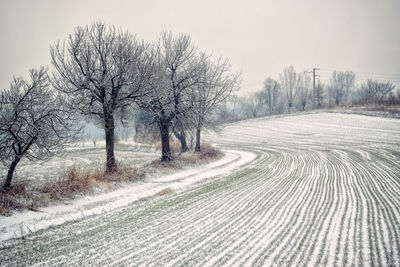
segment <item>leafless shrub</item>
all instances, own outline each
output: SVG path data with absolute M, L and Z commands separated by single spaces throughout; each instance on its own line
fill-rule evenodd
M 153 195 L 153 197 L 163 196 L 168 195 L 174 194 L 175 192 L 175 190 L 174 190 L 169 187 L 167 188 L 166 188 L 160 191 Z
M 31 196 L 26 189 L 26 183 L 16 183 L 5 189 L 0 189 L 0 214 L 6 216 L 11 215 L 11 210 L 26 209 L 33 209 L 36 207 L 29 200 Z
M 105 178 L 104 182 L 130 182 L 144 179 L 145 175 L 145 174 L 144 170 L 136 169 L 138 168 L 128 167 L 118 167 L 115 172 L 110 175 L 106 175 Z
M 206 145 L 203 145 L 203 150 L 200 154 L 199 158 L 202 160 L 207 159 L 213 159 L 217 157 L 222 154 L 222 153 L 215 149 L 215 148 L 208 144 L 204 144 Z
M 172 155 L 176 155 L 176 154 L 180 153 L 181 149 L 181 145 L 178 140 L 171 138 L 170 139 L 170 149 L 172 153 Z M 160 151 L 162 150 L 162 146 L 161 142 L 157 142 L 155 148 Z
M 174 170 L 181 168 L 175 161 L 170 161 L 154 160 L 156 161 L 152 161 L 149 165 L 148 163 L 147 168 L 154 169 L 155 169 L 162 172 L 163 173 L 168 173 Z
M 199 152 L 193 152 L 184 154 L 177 158 L 177 162 L 178 161 L 183 164 L 203 164 L 208 162 L 214 159 L 217 159 L 223 156 L 222 152 L 217 150 L 212 146 L 208 144 L 203 144 L 202 146 L 202 150 Z
M 104 187 L 109 189 L 113 187 L 113 183 L 120 182 L 124 182 L 138 180 L 144 178 L 144 173 L 133 168 L 125 167 L 118 167 L 115 172 L 108 174 L 101 168 L 89 171 L 81 170 L 74 165 L 70 168 L 60 180 L 55 183 L 48 183 L 43 187 L 42 192 L 49 195 L 50 199 L 56 199 L 71 198 L 77 195 L 92 191 L 96 187 Z
M 83 173 L 79 171 L 77 167 L 74 165 L 68 169 L 64 176 L 58 181 L 54 183 L 49 183 L 45 185 L 42 191 L 50 196 L 51 199 L 58 199 L 73 196 L 78 193 L 88 192 L 88 191 L 92 190 L 93 181 L 99 178 L 95 172 L 91 175 L 88 173 Z

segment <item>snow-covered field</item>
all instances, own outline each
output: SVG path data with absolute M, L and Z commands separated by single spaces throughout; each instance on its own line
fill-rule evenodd
M 189 176 L 197 183 L 186 187 L 174 194 L 155 198 L 145 197 L 122 206 L 116 205 L 99 213 L 88 217 L 82 216 L 73 221 L 34 232 L 23 239 L 11 239 L 0 244 L 0 265 L 150 265 L 154 266 L 199 265 L 223 265 L 227 266 L 250 265 L 271 265 L 282 266 L 317 265 L 400 266 L 400 120 L 365 116 L 328 113 L 313 114 L 256 119 L 228 125 L 221 135 L 211 135 L 206 138 L 223 149 L 255 153 L 253 160 L 224 176 L 217 171 L 237 163 L 233 160 L 212 166 L 213 171 L 203 178 L 217 176 L 202 183 L 197 179 L 206 169 L 183 175 L 177 179 L 171 178 L 152 181 L 169 185 L 187 181 Z M 132 190 L 132 200 L 139 193 Z

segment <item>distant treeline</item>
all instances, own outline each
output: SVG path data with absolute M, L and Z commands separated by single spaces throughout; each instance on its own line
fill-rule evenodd
M 315 109 L 356 106 L 385 106 L 400 105 L 400 90 L 396 89 L 393 83 L 383 82 L 372 79 L 357 85 L 357 78 L 354 72 L 350 71 L 333 71 L 330 78 L 329 82 L 325 83 L 318 81 L 315 82 L 315 89 L 313 85 L 312 75 L 309 71 L 297 72 L 293 66 L 285 67 L 278 80 L 270 78 L 266 78 L 262 89 L 253 93 L 248 96 L 241 96 L 233 95 L 221 105 L 214 115 L 215 119 L 220 122 L 229 122 L 263 116 L 295 112 Z

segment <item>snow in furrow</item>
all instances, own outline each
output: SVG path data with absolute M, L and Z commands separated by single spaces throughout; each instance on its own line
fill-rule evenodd
M 77 265 L 202 266 L 334 266 L 338 265 L 367 266 L 400 266 L 400 169 L 400 121 L 354 115 L 318 113 L 314 114 L 250 120 L 227 125 L 221 135 L 212 134 L 207 138 L 224 149 L 249 151 L 257 155 L 244 167 L 225 176 L 181 190 L 175 194 L 156 198 L 145 198 L 115 209 L 105 209 L 103 213 L 83 218 L 37 232 L 20 239 L 10 240 L 0 245 L 0 265 Z

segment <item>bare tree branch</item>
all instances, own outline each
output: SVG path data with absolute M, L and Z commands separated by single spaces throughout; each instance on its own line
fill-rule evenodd
M 11 84 L 10 89 L 2 92 L 0 100 L 0 161 L 5 165 L 10 165 L 4 185 L 5 189 L 10 186 L 15 169 L 20 160 L 25 157 L 31 160 L 44 159 L 49 157 L 64 147 L 65 143 L 74 139 L 79 129 L 74 126 L 73 122 L 75 118 L 71 113 L 65 111 L 62 98 L 58 96 L 56 92 L 49 87 L 47 72 L 45 68 L 41 67 L 42 68 L 30 70 L 30 81 L 27 81 L 22 78 L 15 78 Z

